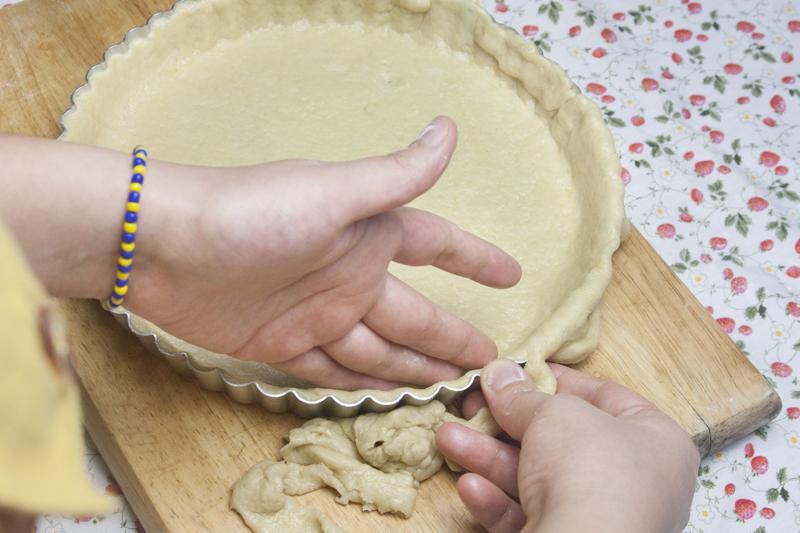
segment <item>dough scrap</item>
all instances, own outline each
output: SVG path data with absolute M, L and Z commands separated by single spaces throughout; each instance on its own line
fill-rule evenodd
M 353 418 L 333 420 L 318 418 L 307 421 L 301 427 L 290 430 L 287 443 L 280 451 L 282 462 L 265 460 L 252 467 L 233 487 L 229 506 L 240 514 L 251 529 L 257 533 L 283 533 L 290 531 L 342 532 L 342 530 L 316 509 L 301 505 L 285 496 L 301 495 L 326 486 L 338 492 L 336 500 L 339 504 L 361 503 L 363 510 L 399 514 L 407 518 L 413 511 L 419 483 L 435 474 L 442 466 L 443 458 L 435 446 L 435 432 L 444 422 L 458 422 L 488 434 L 495 435 L 500 431 L 486 408 L 482 409 L 471 419 L 466 421 L 448 412 L 442 403 L 436 401 L 420 406 L 404 406 L 387 413 L 372 413 Z

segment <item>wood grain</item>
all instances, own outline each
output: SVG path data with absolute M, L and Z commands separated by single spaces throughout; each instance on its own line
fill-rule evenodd
M 174 374 L 164 362 L 151 355 L 94 302 L 64 301 L 62 305 L 74 336 L 74 365 L 83 391 L 86 426 L 148 532 L 245 531 L 240 519 L 227 508 L 228 488 L 250 465 L 266 457 L 276 457 L 284 434 L 302 421 L 291 415 L 273 415 L 256 406 L 237 405 L 221 394 L 204 392 L 191 381 Z M 579 367 L 586 371 L 621 382 L 641 392 L 677 420 L 690 433 L 704 455 L 766 423 L 780 408 L 779 397 L 635 229 L 614 258 L 615 274 L 603 305 L 603 331 L 599 350 Z M 120 40 L 126 30 L 143 23 L 151 13 L 170 7 L 170 0 L 28 0 L 0 11 L 0 131 L 52 137 L 59 133 L 57 119 L 69 104 L 69 94 L 83 82 L 85 71 L 100 60 L 106 47 Z M 323 490 L 301 498 L 317 506 L 353 532 L 375 528 L 397 531 L 470 531 L 479 529 L 456 497 L 453 474 L 442 471 L 421 487 L 416 512 L 409 520 L 360 512 L 355 505 L 344 507 L 334 503 L 330 493 Z

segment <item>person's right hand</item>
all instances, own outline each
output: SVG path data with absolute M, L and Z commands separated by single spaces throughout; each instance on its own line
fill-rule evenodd
M 458 491 L 467 508 L 490 533 L 532 532 L 561 533 L 589 531 L 596 533 L 669 533 L 681 531 L 687 522 L 699 463 L 699 454 L 686 433 L 669 417 L 639 395 L 622 386 L 558 365 L 551 365 L 558 380 L 558 391 L 552 396 L 539 392 L 521 366 L 507 360 L 497 360 L 483 370 L 481 385 L 485 401 L 501 427 L 519 446 L 509 444 L 453 423 L 444 424 L 437 433 L 437 445 L 441 452 L 470 472 L 459 479 Z M 465 399 L 464 416 L 471 417 L 484 401 L 477 394 Z
M 432 187 L 446 168 L 456 144 L 456 125 L 440 116 L 409 147 L 390 155 L 343 162 L 288 160 L 247 167 L 221 169 L 185 167 L 152 162 L 144 190 L 137 260 L 125 306 L 174 335 L 208 349 L 266 363 L 318 385 L 347 389 L 395 387 L 402 383 L 422 385 L 459 377 L 466 369 L 479 368 L 498 356 L 494 342 L 471 325 L 444 310 L 386 271 L 391 261 L 412 265 L 430 265 L 493 287 L 509 287 L 518 281 L 522 272 L 516 261 L 497 247 L 428 212 L 403 206 Z

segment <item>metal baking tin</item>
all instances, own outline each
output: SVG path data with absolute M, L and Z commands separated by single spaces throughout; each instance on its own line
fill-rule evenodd
M 319 416 L 340 417 L 351 417 L 363 412 L 384 412 L 403 404 L 422 405 L 437 400 L 448 403 L 464 392 L 478 387 L 480 371 L 470 371 L 464 384 L 456 388 L 441 383 L 423 390 L 397 389 L 396 395 L 386 399 L 379 399 L 367 391 L 355 401 L 346 401 L 336 396 L 336 391 L 331 389 L 307 389 L 288 387 L 280 387 L 253 380 L 238 380 L 218 368 L 205 366 L 196 361 L 185 351 L 172 351 L 160 345 L 158 336 L 155 332 L 139 330 L 134 324 L 129 310 L 108 310 L 124 325 L 153 353 L 163 357 L 175 371 L 183 375 L 194 377 L 203 388 L 212 391 L 225 392 L 235 401 L 243 403 L 258 403 L 270 412 L 279 413 L 291 412 L 306 418 Z M 126 53 L 131 42 L 148 36 L 152 24 L 171 15 L 183 3 L 192 0 L 177 0 L 169 10 L 153 14 L 144 25 L 129 30 L 120 42 L 108 48 L 104 54 L 102 61 L 87 72 L 85 82 L 72 93 L 69 107 L 58 121 L 62 132 L 59 139 L 65 135 L 64 118 L 76 110 L 75 99 L 85 92 L 91 90 L 91 78 L 95 73 L 105 71 L 109 60 L 114 55 Z M 495 23 L 513 31 L 510 27 L 499 23 L 492 18 Z M 388 396 L 389 391 L 380 391 Z

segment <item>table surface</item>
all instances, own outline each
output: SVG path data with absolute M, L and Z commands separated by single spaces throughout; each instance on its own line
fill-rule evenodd
M 612 127 L 623 162 L 628 215 L 752 361 L 774 384 L 784 401 L 784 410 L 771 425 L 703 462 L 687 531 L 800 531 L 800 520 L 800 389 L 792 369 L 799 348 L 800 286 L 800 186 L 797 173 L 800 117 L 800 59 L 795 59 L 800 41 L 800 3 L 735 0 L 721 5 L 710 2 L 653 1 L 644 9 L 635 1 L 617 2 L 612 10 L 601 1 L 482 1 L 499 21 L 513 26 L 538 43 L 545 53 L 565 67 L 575 82 L 602 106 Z M 98 531 L 135 531 L 138 523 L 125 506 L 117 513 L 103 517 L 42 517 L 36 527 L 45 532 Z M 90 443 L 86 464 L 98 487 L 111 493 L 118 490 Z M 741 500 L 753 500 L 758 511 L 752 516 L 741 514 Z

